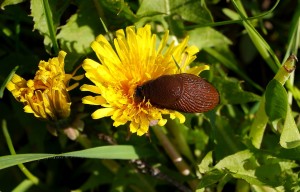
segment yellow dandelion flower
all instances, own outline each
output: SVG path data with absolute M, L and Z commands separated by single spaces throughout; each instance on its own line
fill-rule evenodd
M 117 30 L 114 42 L 114 47 L 109 43 L 103 35 L 98 36 L 91 46 L 100 61 L 100 63 L 90 59 L 85 59 L 82 66 L 86 72 L 86 77 L 92 81 L 95 85 L 82 85 L 81 91 L 89 91 L 98 95 L 95 96 L 87 96 L 82 99 L 84 104 L 99 105 L 102 107 L 92 113 L 92 118 L 97 119 L 109 116 L 114 120 L 114 126 L 123 125 L 129 121 L 130 132 L 142 135 L 148 132 L 149 125 L 155 122 L 162 127 L 168 121 L 162 116 L 168 114 L 171 119 L 178 118 L 182 124 L 185 120 L 185 116 L 175 110 L 162 109 L 152 106 L 149 101 L 135 102 L 134 95 L 137 87 L 148 81 L 164 75 L 181 73 L 181 72 L 198 74 L 203 70 L 208 69 L 208 66 L 192 68 L 189 68 L 189 64 L 196 59 L 195 54 L 199 51 L 197 47 L 193 46 L 187 46 L 188 38 L 184 39 L 181 43 L 177 45 L 173 42 L 167 47 L 168 31 L 164 35 L 157 49 L 156 46 L 156 35 L 151 33 L 151 28 L 149 24 L 144 27 L 136 30 L 132 26 L 126 28 L 126 33 L 122 30 Z
M 73 74 L 65 74 L 64 67 L 64 59 L 66 55 L 65 51 L 60 51 L 58 57 L 50 58 L 48 62 L 44 61 L 40 61 L 38 70 L 35 75 L 34 79 L 31 79 L 27 81 L 20 76 L 16 74 L 12 77 L 11 81 L 6 85 L 7 89 L 11 92 L 16 99 L 24 104 L 24 111 L 28 113 L 32 113 L 38 118 L 46 120 L 50 120 L 55 121 L 69 117 L 70 113 L 70 109 L 71 103 L 69 95 L 68 90 L 72 89 L 78 85 L 78 84 L 68 87 L 69 80 L 73 78 Z

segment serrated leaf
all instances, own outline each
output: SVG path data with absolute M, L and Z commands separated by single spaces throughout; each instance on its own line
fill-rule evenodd
M 79 20 L 78 14 L 73 14 L 66 25 L 62 26 L 61 30 L 57 37 L 60 41 L 62 48 L 67 51 L 74 51 L 77 53 L 84 53 L 85 50 L 90 47 L 91 42 L 96 39 L 94 33 L 93 35 L 93 30 L 87 25 L 80 26 L 78 22 L 78 18 Z
M 57 38 L 59 41 L 61 49 L 66 50 L 64 51 L 68 52 L 69 65 L 66 66 L 66 71 L 71 70 L 76 62 L 80 57 L 80 55 L 84 55 L 90 50 L 90 45 L 95 39 L 98 34 L 100 34 L 100 29 L 102 26 L 98 14 L 97 16 L 97 11 L 93 5 L 88 1 L 81 1 L 79 5 L 78 12 L 71 16 L 67 23 L 63 26 L 62 26 Z
M 204 188 L 208 186 L 216 183 L 220 181 L 225 175 L 223 171 L 217 169 L 213 169 L 213 170 L 207 173 L 202 177 L 204 178 L 201 178 L 199 185 L 196 187 L 199 189 Z
M 5 6 L 11 5 L 15 5 L 23 2 L 26 0 L 5 0 L 1 3 L 1 7 L 0 5 L 1 9 L 3 9 L 4 11 Z
M 208 172 L 213 163 L 212 151 L 209 151 L 202 160 L 200 164 L 198 166 L 200 173 L 203 173 Z
M 228 156 L 221 160 L 216 164 L 215 168 L 220 170 L 224 170 L 226 174 L 231 174 L 233 177 L 238 178 L 245 180 L 249 183 L 254 184 L 261 185 L 262 183 L 256 176 L 255 172 L 258 165 L 254 157 L 253 153 L 248 150 L 244 150 Z
M 172 0 L 174 1 L 169 1 L 170 3 L 171 10 L 171 14 L 179 14 L 182 18 L 184 20 L 200 24 L 208 23 L 213 21 L 212 17 L 209 10 L 207 8 L 204 1 L 194 0 Z
M 165 1 L 157 0 L 153 0 L 151 1 L 142 1 L 138 10 L 137 13 L 138 16 L 151 16 L 161 14 L 166 14 L 166 12 Z
M 44 11 L 43 4 L 40 0 L 31 0 L 31 16 L 33 17 L 34 25 L 34 29 L 39 31 L 41 35 L 45 36 L 44 37 L 44 43 L 46 46 L 50 46 L 51 41 L 48 27 Z
M 296 175 L 290 170 L 298 166 L 295 162 L 287 161 L 268 156 L 263 157 L 259 156 L 260 161 L 257 160 L 259 154 L 255 154 L 248 150 L 243 150 L 231 155 L 227 156 L 218 162 L 213 169 L 205 174 L 200 183 L 199 187 L 205 187 L 212 184 L 219 182 L 223 182 L 224 179 L 228 178 L 228 174 L 229 175 L 237 179 L 242 179 L 252 185 L 262 186 L 279 187 L 291 187 L 292 185 L 285 185 L 287 181 L 286 178 L 293 179 L 297 180 Z M 297 186 L 297 182 L 292 184 Z
M 259 101 L 261 97 L 253 93 L 242 90 L 241 86 L 239 81 L 234 79 L 230 79 L 226 78 L 226 79 L 218 77 L 215 77 L 213 81 L 213 83 L 219 92 L 220 93 L 221 103 L 224 104 L 239 104 L 257 101 Z
M 188 32 L 189 38 L 190 36 L 189 42 L 194 45 L 195 45 L 200 49 L 206 48 L 209 47 L 213 47 L 222 45 L 223 46 L 232 44 L 230 40 L 225 36 L 221 33 L 210 27 L 204 27 L 202 28 L 197 28 Z
M 168 1 L 155 0 L 151 1 L 142 1 L 142 2 L 137 13 L 138 16 L 147 16 L 166 15 L 164 16 L 170 15 L 174 15 L 178 14 L 183 20 L 192 22 L 200 24 L 205 23 L 212 22 L 212 18 L 210 13 L 208 9 L 206 7 L 204 3 L 197 0 L 178 0 Z
M 135 13 L 133 13 L 131 6 L 132 4 L 126 1 L 122 0 L 115 1 L 109 0 L 101 0 L 99 1 L 98 1 L 100 6 L 102 6 L 103 13 L 100 14 L 101 18 L 106 25 L 108 25 L 107 27 L 111 29 L 117 29 L 124 28 L 130 25 L 137 20 Z M 97 19 L 99 19 L 99 15 L 96 15 Z M 95 7 L 89 3 L 92 8 Z
M 277 80 L 273 79 L 268 83 L 265 94 L 265 107 L 266 113 L 271 121 L 277 120 L 278 119 L 285 118 L 287 113 L 288 103 L 287 94 L 285 89 L 284 88 Z
M 300 134 L 297 126 L 291 112 L 291 110 L 288 106 L 288 108 L 284 124 L 282 132 L 280 138 L 280 145 L 284 148 L 289 149 L 294 148 L 300 146 Z
M 83 150 L 70 152 L 59 154 L 25 154 L 9 155 L 0 157 L 0 170 L 9 167 L 23 163 L 39 160 L 51 158 L 64 157 L 71 157 L 88 158 L 111 159 L 136 159 L 140 157 L 141 153 L 137 154 L 137 149 L 132 146 L 121 145 L 117 145 L 115 146 L 105 146 L 92 148 Z
M 52 45 L 55 43 L 56 39 L 51 40 L 51 34 L 53 35 L 52 36 L 56 34 L 56 30 L 59 24 L 60 19 L 61 15 L 65 8 L 65 5 L 69 2 L 67 1 L 62 1 L 52 0 L 47 2 L 49 2 L 50 10 L 46 9 L 44 3 L 39 0 L 31 0 L 30 6 L 31 12 L 31 16 L 33 17 L 34 25 L 34 29 L 39 31 L 39 32 L 43 37 L 44 35 L 44 45 L 45 45 L 48 52 L 50 52 Z M 46 10 L 47 11 L 48 11 L 50 15 L 48 15 L 52 18 L 47 18 Z M 51 19 L 51 24 L 54 26 L 49 26 L 49 19 Z M 51 31 L 52 27 L 54 31 Z

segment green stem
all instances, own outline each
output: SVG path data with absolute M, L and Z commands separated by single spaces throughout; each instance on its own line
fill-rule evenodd
M 297 60 L 297 57 L 295 55 L 291 55 L 281 67 L 277 73 L 274 78 L 275 79 L 283 85 L 285 84 L 285 83 L 288 79 L 291 73 L 295 70 L 296 66 L 295 64 Z
M 160 142 L 167 154 L 171 159 L 174 164 L 181 173 L 182 174 L 186 176 L 191 174 L 191 169 L 188 165 L 184 160 L 172 143 L 171 143 L 169 139 L 164 133 L 162 130 L 162 127 L 157 126 L 153 126 L 152 128 L 156 136 Z M 196 189 L 197 184 L 194 180 L 189 182 L 188 183 L 192 189 Z
M 16 155 L 15 149 L 14 149 L 12 141 L 7 128 L 6 121 L 4 120 L 2 120 L 2 127 L 3 133 L 7 143 L 9 150 L 12 155 Z M 37 184 L 39 183 L 39 179 L 32 174 L 23 164 L 18 164 L 18 166 L 20 169 L 29 180 L 33 182 L 31 183 Z
M 232 63 L 235 61 L 230 60 L 220 53 L 212 48 L 204 48 L 204 52 L 205 51 L 222 63 L 224 66 L 232 70 L 242 77 L 243 79 L 252 85 L 252 86 L 261 91 L 263 91 L 263 88 L 257 84 L 242 71 L 236 66 L 238 66 L 237 63 Z
M 218 22 L 208 23 L 202 23 L 198 25 L 190 25 L 185 27 L 186 30 L 189 30 L 202 27 L 211 27 L 222 26 L 232 24 L 238 24 L 243 22 L 243 19 L 236 19 L 234 20 L 222 21 Z M 280 0 L 277 0 L 273 7 L 269 10 L 268 11 L 252 17 L 248 17 L 244 19 L 246 20 L 249 20 L 260 19 L 265 17 L 272 13 L 277 6 L 279 4 Z
M 29 191 L 29 188 L 33 185 L 35 184 L 30 180 L 27 179 L 23 181 L 11 191 L 13 192 L 28 191 Z
M 58 44 L 56 38 L 56 30 L 55 30 L 52 18 L 52 14 L 53 16 L 48 0 L 43 0 L 43 5 L 46 18 L 46 20 L 48 28 L 51 41 L 52 41 L 53 47 L 55 54 L 56 55 L 58 54 L 59 50 Z
M 243 21 L 243 24 L 252 41 L 261 55 L 267 63 L 272 70 L 276 73 L 279 67 L 280 67 L 280 63 L 274 52 L 269 45 L 259 33 L 247 18 L 244 8 L 240 0 L 232 0 L 232 2 L 236 10 Z
M 263 138 L 264 133 L 268 120 L 269 120 L 267 115 L 265 111 L 265 98 L 263 95 L 260 105 L 253 122 L 250 128 L 250 138 L 254 147 L 259 148 L 261 147 L 261 145 Z M 283 85 L 284 85 L 287 80 L 292 72 L 293 72 L 295 68 L 295 64 L 297 60 L 296 56 L 292 55 L 291 55 L 286 62 L 282 65 L 277 73 L 274 78 L 275 79 Z
M 300 41 L 300 3 L 298 3 L 297 11 L 294 15 L 291 24 L 291 26 L 288 43 L 288 47 L 285 55 L 284 60 L 287 60 L 288 56 L 292 53 L 292 54 L 297 55 Z M 291 106 L 293 100 L 293 96 L 295 100 L 300 107 L 299 100 L 298 88 L 293 86 L 294 82 L 295 73 L 292 73 L 289 79 L 286 84 L 287 89 L 289 90 L 288 95 L 288 101 Z
M 172 137 L 172 140 L 171 140 L 179 151 L 179 152 L 185 156 L 192 162 L 194 162 L 195 161 L 193 155 L 189 146 L 186 139 L 187 131 L 188 128 L 183 124 L 181 124 L 180 125 L 179 120 L 174 119 L 176 120 L 169 120 L 166 125 L 165 125 L 169 133 L 171 133 Z
M 10 73 L 4 81 L 0 88 L 0 98 L 2 98 L 4 93 L 4 91 L 8 82 L 10 81 L 15 73 L 19 67 L 20 66 L 16 66 Z

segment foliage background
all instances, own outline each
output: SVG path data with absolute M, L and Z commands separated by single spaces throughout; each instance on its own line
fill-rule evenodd
M 255 125 L 255 119 L 262 117 L 258 110 L 267 86 L 278 70 L 280 64 L 292 53 L 296 55 L 299 45 L 299 29 L 300 1 L 228 1 L 180 0 L 168 1 L 156 0 L 152 1 L 100 0 L 68 0 L 64 1 L 52 0 L 12 0 L 2 1 L 0 15 L 0 84 L 3 92 L 4 84 L 10 73 L 18 65 L 17 73 L 26 78 L 32 78 L 40 60 L 46 60 L 57 55 L 60 49 L 67 51 L 66 71 L 70 72 L 87 57 L 96 58 L 89 45 L 98 34 L 106 34 L 106 30 L 100 19 L 104 22 L 109 32 L 132 25 L 140 27 L 148 23 L 152 25 L 155 33 L 161 34 L 161 29 L 169 30 L 174 39 L 181 40 L 185 35 L 190 35 L 190 45 L 195 45 L 201 49 L 195 64 L 204 63 L 211 65 L 211 70 L 200 75 L 216 85 L 221 95 L 221 104 L 214 110 L 204 114 L 186 114 L 187 120 L 184 126 L 175 122 L 169 122 L 163 130 L 184 158 L 191 170 L 190 176 L 183 176 L 170 159 L 155 134 L 151 131 L 150 138 L 133 135 L 127 140 L 127 126 L 113 128 L 111 119 L 92 120 L 88 114 L 84 119 L 85 127 L 82 133 L 86 138 L 73 141 L 61 134 L 57 137 L 51 135 L 47 130 L 47 123 L 37 120 L 30 114 L 24 113 L 21 104 L 17 102 L 6 89 L 0 101 L 0 119 L 4 122 L 1 127 L 7 127 L 17 154 L 34 154 L 39 153 L 56 154 L 111 145 L 101 135 L 115 140 L 118 144 L 134 146 L 140 153 L 139 157 L 146 163 L 147 167 L 139 170 L 137 164 L 126 160 L 116 160 L 136 158 L 128 148 L 128 157 L 124 149 L 110 148 L 109 153 L 120 152 L 116 157 L 106 157 L 107 151 L 100 155 L 100 151 L 76 155 L 84 158 L 59 157 L 50 158 L 25 164 L 29 171 L 39 179 L 39 183 L 35 184 L 27 178 L 17 166 L 7 168 L 0 170 L 0 191 L 10 191 L 14 189 L 21 191 L 68 191 L 72 190 L 93 191 L 187 191 L 194 186 L 192 190 L 231 191 L 300 191 L 299 170 L 300 149 L 299 118 L 299 72 L 296 70 L 287 86 L 288 95 L 281 85 L 276 85 L 265 98 L 269 106 L 283 106 L 283 112 L 276 108 L 270 111 L 279 111 L 279 121 L 274 121 L 272 114 L 268 113 L 265 119 L 267 123 L 266 131 L 256 135 L 262 141 L 262 145 L 256 145 L 250 135 Z M 0 156 L 9 155 L 5 134 L 0 134 Z M 78 101 L 84 94 L 77 89 L 70 93 L 74 100 Z M 83 112 L 89 114 L 95 109 L 90 106 L 84 106 Z M 0 158 L 2 168 L 15 160 L 6 161 Z M 244 22 L 243 10 L 251 17 L 257 16 Z M 155 175 L 152 171 L 157 168 L 162 174 Z M 95 153 L 99 153 L 98 159 L 90 157 Z M 287 112 L 291 107 L 292 113 Z M 293 146 L 287 145 L 292 141 Z

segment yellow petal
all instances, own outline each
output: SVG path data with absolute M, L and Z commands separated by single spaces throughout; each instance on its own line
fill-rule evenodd
M 12 92 L 12 91 L 16 89 L 16 85 L 10 81 L 9 81 L 6 86 L 7 89 Z
M 17 84 L 22 83 L 22 84 L 26 82 L 27 81 L 20 76 L 16 74 L 14 74 L 11 80 L 12 83 Z
M 97 69 L 97 68 L 100 64 L 97 62 L 91 59 L 85 59 L 83 62 L 82 66 L 85 71 L 88 71 Z
M 10 82 L 8 82 L 6 86 L 9 91 L 11 91 L 15 89 L 20 90 L 18 89 L 23 88 L 27 87 L 26 84 L 26 80 L 24 79 L 20 76 L 16 74 L 14 74 Z
M 180 123 L 184 123 L 185 121 L 185 116 L 180 113 L 176 111 L 175 110 L 175 115 L 179 120 Z
M 139 127 L 138 123 L 132 121 L 129 126 L 130 129 L 129 129 L 131 133 L 136 133 Z
M 76 76 L 72 76 L 71 80 L 72 79 L 78 81 L 83 79 L 84 77 L 84 75 L 78 75 Z
M 109 116 L 112 116 L 114 111 L 116 110 L 112 108 L 102 108 L 97 110 L 93 113 L 91 114 L 93 115 L 91 115 L 93 119 L 97 119 Z
M 81 86 L 80 89 L 82 91 L 89 91 L 96 94 L 101 94 L 101 91 L 99 87 L 93 85 L 89 85 L 85 84 Z
M 23 106 L 25 107 L 23 108 L 25 112 L 30 113 L 34 113 L 34 112 L 30 106 L 29 105 L 25 105 L 27 106 Z
M 191 68 L 186 71 L 186 73 L 191 73 L 192 74 L 199 75 L 202 71 L 207 70 L 208 70 L 211 68 L 207 65 L 198 65 L 200 66 L 196 66 Z
M 167 119 L 160 119 L 158 122 L 159 127 L 160 126 L 164 126 L 167 122 Z
M 137 131 L 137 135 L 140 136 L 141 136 L 148 132 L 149 126 L 149 120 L 143 118 L 141 121 L 141 123 L 139 129 Z
M 82 98 L 82 102 L 83 104 L 96 105 L 101 105 L 107 103 L 105 99 L 101 96 L 93 96 L 95 97 L 91 96 L 87 96 Z
M 127 120 L 123 119 L 117 119 L 119 120 L 115 120 L 113 124 L 113 126 L 117 127 L 121 125 L 123 125 L 127 123 Z
M 63 51 L 59 51 L 58 58 L 59 63 L 61 66 L 63 70 L 64 68 L 64 60 L 67 53 Z

